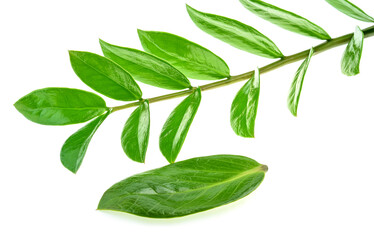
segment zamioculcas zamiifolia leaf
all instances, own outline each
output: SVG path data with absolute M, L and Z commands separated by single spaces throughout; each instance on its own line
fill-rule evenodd
M 168 218 L 179 217 L 200 212 L 227 204 L 235 201 L 246 196 L 252 192 L 260 185 L 264 178 L 268 167 L 260 164 L 254 160 L 243 156 L 227 155 L 217 155 L 215 156 L 199 157 L 183 161 L 160 168 L 141 173 L 128 178 L 114 185 L 106 191 L 102 197 L 98 206 L 98 210 L 109 210 L 125 212 L 145 217 L 156 218 Z
M 225 78 L 230 76 L 230 71 L 226 63 L 219 57 L 207 49 L 199 45 L 179 36 L 164 32 L 146 31 L 138 30 L 139 37 L 144 50 L 157 56 L 165 60 L 178 69 L 188 77 L 200 80 L 215 80 Z
M 235 98 L 232 104 L 231 109 L 231 124 L 232 128 L 237 135 L 244 137 L 250 138 L 254 138 L 255 121 L 256 119 L 260 90 L 260 76 L 258 68 L 255 72 L 253 77 L 240 89 Z
M 65 125 L 85 122 L 104 113 L 108 109 L 104 100 L 96 94 L 77 89 L 63 88 L 45 88 L 43 89 L 35 90 L 18 100 L 14 105 L 18 111 L 24 115 L 28 119 L 36 123 L 47 125 Z
M 76 51 L 69 51 L 70 59 L 72 67 L 76 74 L 83 82 L 96 91 L 108 97 L 118 100 L 127 101 L 141 99 L 142 93 L 139 87 L 130 74 L 117 64 L 106 58 L 93 53 Z
M 344 53 L 341 63 L 341 68 L 343 73 L 348 76 L 353 76 L 359 74 L 360 70 L 360 63 L 362 54 L 364 38 L 364 34 L 359 27 L 356 27 L 356 28 L 355 32 Z
M 335 8 L 341 12 L 353 18 L 357 19 L 361 21 L 370 22 L 374 22 L 374 18 L 365 13 L 365 12 L 358 7 L 352 3 L 346 0 L 326 0 L 326 2 L 327 2 L 333 6 Z
M 174 163 L 180 151 L 186 137 L 191 124 L 198 109 L 201 99 L 201 92 L 200 88 L 196 88 L 193 93 L 181 102 L 172 112 L 169 116 L 164 125 L 160 137 L 159 144 L 161 152 L 170 163 Z
M 301 92 L 302 91 L 303 83 L 312 55 L 313 56 L 314 52 L 313 47 L 311 50 L 310 48 L 309 56 L 303 62 L 297 71 L 289 91 L 288 100 L 288 107 L 292 114 L 296 117 L 297 115 L 298 106 Z
M 130 116 L 126 123 L 122 132 L 121 139 L 122 148 L 128 157 L 133 160 L 137 162 L 144 163 L 145 159 L 146 152 L 148 145 L 150 125 L 150 118 L 149 105 L 148 100 L 145 100 Z
M 77 172 L 82 162 L 87 150 L 89 144 L 93 136 L 102 123 L 110 113 L 109 110 L 107 113 L 102 115 L 98 117 L 82 128 L 69 137 L 65 142 L 61 150 L 60 154 L 60 158 L 63 165 L 69 170 L 74 173 Z
M 276 45 L 268 38 L 255 29 L 247 25 L 233 19 L 228 18 L 216 15 L 205 13 L 198 11 L 187 5 L 187 10 L 193 22 L 202 30 L 216 38 L 229 44 L 239 49 L 261 56 L 271 58 L 278 58 L 283 57 L 283 55 Z
M 331 39 L 328 33 L 319 26 L 300 16 L 296 14 L 277 7 L 264 2 L 259 0 L 240 0 L 244 7 L 258 16 L 266 20 L 287 30 L 300 34 L 307 36 L 313 37 L 319 39 L 326 40 Z
M 100 41 L 102 50 L 105 56 L 117 63 L 127 71 L 137 80 L 147 84 L 162 88 L 174 90 L 179 90 L 192 87 L 189 80 L 178 70 L 168 63 L 161 59 L 145 52 L 134 49 L 112 45 L 101 40 Z

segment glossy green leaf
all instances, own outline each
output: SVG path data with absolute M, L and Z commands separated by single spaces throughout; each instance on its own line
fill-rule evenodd
M 194 92 L 181 102 L 173 111 L 169 116 L 164 125 L 160 137 L 159 144 L 161 152 L 170 163 L 174 163 L 181 149 L 191 124 L 198 109 L 201 99 L 201 92 L 200 88 L 196 88 Z
M 254 138 L 255 123 L 257 112 L 260 90 L 260 75 L 258 70 L 256 70 L 254 76 L 240 89 L 235 98 L 232 104 L 231 109 L 231 124 L 232 128 L 237 135 L 248 138 Z
M 149 138 L 150 124 L 150 118 L 149 105 L 148 100 L 145 100 L 130 116 L 125 125 L 121 137 L 121 141 L 122 147 L 127 156 L 131 159 L 137 162 L 144 163 L 145 161 L 145 157 L 148 145 Z
M 364 39 L 364 34 L 359 27 L 356 27 L 356 28 L 355 32 L 344 53 L 341 63 L 341 68 L 343 73 L 348 76 L 353 76 L 359 74 L 360 70 L 360 63 L 362 54 Z
M 309 56 L 303 62 L 297 71 L 289 91 L 288 102 L 288 107 L 292 114 L 296 117 L 297 113 L 300 96 L 302 89 L 305 76 L 306 73 L 312 56 L 313 56 L 314 52 L 313 48 L 309 51 Z
M 365 12 L 358 7 L 352 3 L 346 0 L 327 0 L 325 1 L 341 12 L 351 17 L 361 21 L 368 22 L 374 22 L 374 18 L 365 13 Z
M 120 65 L 127 71 L 137 80 L 150 85 L 162 88 L 174 90 L 179 90 L 191 87 L 190 81 L 178 70 L 168 63 L 161 59 L 145 52 L 139 51 L 139 50 L 112 45 L 101 40 L 100 41 L 101 47 L 104 55 Z
M 187 76 L 194 79 L 205 80 L 215 80 L 225 78 L 230 76 L 230 71 L 226 63 L 219 57 L 207 49 L 199 45 L 179 36 L 164 32 L 146 31 L 138 30 L 139 37 L 144 50 L 157 56 L 167 61 Z
M 69 170 L 74 173 L 76 173 L 81 165 L 87 150 L 89 144 L 93 136 L 102 123 L 107 117 L 111 113 L 108 111 L 107 113 L 102 115 L 98 117 L 82 128 L 69 137 L 65 142 L 61 150 L 60 154 L 60 158 L 63 165 Z
M 198 11 L 187 5 L 187 10 L 193 22 L 202 30 L 216 38 L 229 44 L 239 49 L 261 56 L 271 58 L 278 58 L 283 57 L 283 55 L 276 45 L 268 38 L 261 33 L 255 29 L 247 25 L 235 20 L 228 18 L 216 15 L 205 13 Z
M 102 98 L 95 94 L 81 90 L 66 88 L 46 88 L 42 89 L 36 90 L 26 95 L 17 101 L 14 105 L 18 111 L 24 115 L 28 119 L 36 123 L 47 125 L 63 125 L 80 123 L 85 122 L 103 113 L 108 110 L 105 102 Z
M 117 64 L 106 58 L 93 53 L 76 51 L 69 51 L 71 64 L 73 69 L 79 78 L 87 85 L 96 91 L 108 97 L 118 100 L 127 101 L 141 99 L 142 93 L 139 87 L 130 74 Z
M 254 160 L 243 156 L 227 155 L 217 155 L 215 156 L 199 157 L 183 161 L 160 168 L 135 175 L 124 180 L 114 185 L 106 191 L 102 197 L 98 206 L 98 210 L 109 210 L 125 212 L 145 217 L 156 218 L 170 218 L 183 216 L 200 212 L 227 204 L 235 201 L 246 196 L 252 192 L 260 185 L 264 178 L 267 166 L 259 164 Z
M 245 7 L 250 11 L 260 17 L 278 26 L 290 31 L 307 36 L 313 37 L 318 39 L 327 40 L 331 39 L 328 33 L 319 26 L 300 16 L 296 14 L 277 7 L 259 0 L 240 0 L 244 7 Z

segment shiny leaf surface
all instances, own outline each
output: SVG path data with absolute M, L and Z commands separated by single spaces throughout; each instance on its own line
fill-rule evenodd
M 312 56 L 313 56 L 314 52 L 313 48 L 309 51 L 309 56 L 303 62 L 297 71 L 289 91 L 288 102 L 288 107 L 292 114 L 296 117 L 297 115 L 298 106 L 301 93 L 305 76 L 306 73 Z
M 345 51 L 341 62 L 341 68 L 343 73 L 348 76 L 353 76 L 359 74 L 360 70 L 360 63 L 362 54 L 364 39 L 364 34 L 359 27 L 356 27 L 356 30 Z
M 318 39 L 327 40 L 331 38 L 325 30 L 315 24 L 304 18 L 296 14 L 277 7 L 262 1 L 258 0 L 240 0 L 244 7 L 253 13 L 262 18 L 278 26 L 290 31 L 307 36 L 313 37 Z
M 257 112 L 260 90 L 260 75 L 257 69 L 254 76 L 240 89 L 235 98 L 232 104 L 231 109 L 231 124 L 232 128 L 237 135 L 248 138 L 253 138 L 255 137 L 254 133 L 255 129 L 255 123 Z
M 181 102 L 171 113 L 163 126 L 159 141 L 160 150 L 165 157 L 170 163 L 174 163 L 181 149 L 191 124 L 198 109 L 201 99 L 201 92 L 200 88 L 196 88 L 194 92 Z
M 101 40 L 100 41 L 102 50 L 105 56 L 118 64 L 131 74 L 135 79 L 144 83 L 162 88 L 174 90 L 179 90 L 191 87 L 189 80 L 178 70 L 168 63 L 161 59 L 145 52 L 134 49 L 112 45 Z
M 139 87 L 130 74 L 117 64 L 110 60 L 94 53 L 74 51 L 69 51 L 70 59 L 72 67 L 79 78 L 87 85 L 96 91 L 108 97 L 118 100 L 127 101 L 141 99 L 142 93 Z
M 137 162 L 144 163 L 149 140 L 150 122 L 149 102 L 146 99 L 130 116 L 126 123 L 122 132 L 121 139 L 122 148 L 128 157 L 133 160 Z
M 17 101 L 14 105 L 18 111 L 24 115 L 28 119 L 36 123 L 47 125 L 63 125 L 80 123 L 85 122 L 103 113 L 108 110 L 105 102 L 102 98 L 95 94 L 81 90 L 66 88 L 46 88 L 42 89 L 36 90 L 26 95 Z
M 60 158 L 63 165 L 69 170 L 74 173 L 76 173 L 81 165 L 87 150 L 89 144 L 93 136 L 102 123 L 107 117 L 111 113 L 109 112 L 98 117 L 82 128 L 69 137 L 65 142 L 61 150 L 60 154 Z
M 200 12 L 187 5 L 187 10 L 193 22 L 202 30 L 216 38 L 229 44 L 239 49 L 261 56 L 271 58 L 278 58 L 283 57 L 283 55 L 276 45 L 268 38 L 261 33 L 255 29 L 247 25 L 236 20 L 212 14 Z
M 254 160 L 243 156 L 227 155 L 218 155 L 214 156 L 200 157 L 183 161 L 160 168 L 135 175 L 124 180 L 114 185 L 106 191 L 102 197 L 98 206 L 98 210 L 109 210 L 125 212 L 145 217 L 156 218 L 170 218 L 183 216 L 207 210 L 230 203 L 246 196 L 252 192 L 260 185 L 264 178 L 267 167 L 258 163 Z
M 187 76 L 194 79 L 205 80 L 215 80 L 225 78 L 230 76 L 230 71 L 226 63 L 219 57 L 207 49 L 199 45 L 179 36 L 164 32 L 146 31 L 138 30 L 139 37 L 144 50 L 157 56 L 167 61 Z
M 358 7 L 352 3 L 346 0 L 327 0 L 325 1 L 341 12 L 351 17 L 361 21 L 368 22 L 374 22 L 374 18 L 365 13 L 365 12 Z

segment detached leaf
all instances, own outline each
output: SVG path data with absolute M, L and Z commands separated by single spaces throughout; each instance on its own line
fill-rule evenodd
M 346 0 L 327 0 L 325 1 L 341 12 L 351 17 L 361 21 L 368 22 L 374 22 L 374 18 L 365 13 L 365 12 L 358 7 L 352 3 Z
M 130 116 L 125 125 L 121 137 L 121 141 L 122 147 L 127 156 L 131 159 L 137 162 L 144 163 L 145 161 L 145 157 L 148 145 L 149 138 L 150 124 L 150 118 L 149 105 L 148 100 L 145 100 Z
M 356 27 L 356 28 L 355 32 L 344 53 L 341 63 L 341 67 L 343 74 L 347 75 L 348 76 L 353 76 L 359 74 L 360 70 L 360 63 L 362 54 L 364 38 L 364 34 L 359 27 Z
M 190 81 L 178 70 L 168 63 L 150 54 L 134 49 L 112 45 L 101 40 L 100 41 L 101 47 L 105 56 L 117 63 L 125 69 L 137 80 L 147 84 L 162 88 L 174 90 L 179 90 L 191 87 Z
M 108 97 L 118 100 L 127 101 L 136 100 L 141 99 L 142 93 L 139 87 L 130 74 L 121 67 L 112 61 L 106 58 L 96 54 L 87 52 L 69 51 L 70 59 L 72 67 L 76 74 L 83 82 L 96 91 Z
M 303 83 L 305 76 L 307 70 L 312 56 L 313 56 L 314 52 L 313 48 L 309 51 L 309 56 L 304 61 L 301 65 L 297 71 L 293 81 L 289 92 L 288 101 L 288 107 L 292 114 L 296 117 L 297 115 L 298 106 L 301 92 L 302 91 Z
M 253 13 L 262 18 L 278 26 L 290 31 L 307 36 L 313 37 L 318 39 L 327 40 L 331 39 L 328 33 L 325 32 L 322 28 L 306 19 L 296 14 L 277 7 L 259 0 L 240 0 L 244 7 Z
M 219 57 L 207 49 L 199 45 L 179 36 L 164 32 L 146 31 L 138 30 L 138 34 L 142 45 L 145 51 L 149 52 L 167 61 L 187 76 L 194 79 L 205 80 L 215 80 L 230 77 L 230 71 L 226 63 Z
M 255 123 L 257 112 L 260 90 L 260 75 L 258 69 L 257 69 L 253 77 L 240 89 L 235 98 L 232 104 L 231 109 L 231 124 L 232 128 L 237 135 L 244 137 L 250 138 L 254 138 Z
M 106 191 L 102 197 L 98 206 L 98 210 L 109 210 L 125 212 L 145 217 L 156 218 L 171 218 L 183 216 L 200 212 L 227 204 L 235 201 L 246 196 L 252 192 L 260 185 L 264 178 L 267 166 L 259 164 L 255 160 L 242 156 L 226 155 L 211 156 L 194 158 L 132 176 L 114 185 Z
M 46 88 L 42 89 L 36 90 L 26 95 L 17 101 L 14 105 L 16 109 L 28 119 L 36 123 L 47 125 L 64 125 L 82 123 L 102 114 L 108 109 L 104 100 L 99 96 L 95 94 L 81 90 L 66 88 Z
M 111 113 L 108 111 L 107 113 L 102 115 L 98 117 L 82 128 L 69 137 L 64 144 L 61 150 L 60 154 L 60 158 L 63 165 L 69 170 L 74 173 L 77 172 L 82 162 L 87 150 L 89 144 L 93 136 L 99 127 L 102 123 L 107 117 Z
M 194 92 L 181 102 L 173 111 L 169 116 L 164 125 L 160 137 L 159 144 L 161 152 L 170 163 L 174 163 L 181 149 L 191 124 L 198 109 L 201 99 L 201 92 L 200 88 L 196 88 Z
M 228 18 L 216 15 L 205 13 L 198 11 L 187 5 L 187 10 L 192 20 L 200 29 L 213 36 L 239 49 L 261 56 L 271 58 L 279 58 L 283 57 L 283 55 L 276 45 L 268 38 L 261 33 L 255 29 L 238 21 Z

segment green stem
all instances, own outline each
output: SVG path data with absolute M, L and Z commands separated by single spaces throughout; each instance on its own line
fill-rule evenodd
M 298 61 L 303 60 L 308 56 L 310 49 L 288 56 L 286 56 L 281 59 L 263 67 L 259 69 L 261 74 L 269 72 L 284 66 Z M 247 80 L 254 74 L 254 71 L 251 71 L 240 75 L 232 76 L 226 79 L 200 86 L 201 91 L 205 91 L 233 84 L 239 82 Z M 314 47 L 314 55 L 324 52 L 331 49 L 348 43 L 354 34 L 352 33 L 336 38 L 328 40 L 323 43 L 319 45 Z M 148 99 L 149 103 L 153 103 L 180 97 L 188 95 L 193 92 L 193 89 L 188 89 L 182 91 L 151 98 Z M 137 106 L 142 102 L 138 101 L 115 107 L 112 108 L 112 112 L 118 111 L 124 109 Z M 363 30 L 365 37 L 366 38 L 374 36 L 374 26 L 372 26 Z

